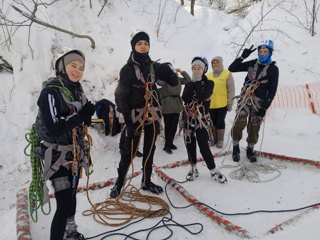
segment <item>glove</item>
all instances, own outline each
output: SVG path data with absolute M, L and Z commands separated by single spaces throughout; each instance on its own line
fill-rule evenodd
M 264 108 L 260 108 L 258 111 L 257 115 L 261 117 L 264 117 L 266 113 L 266 109 Z
M 126 136 L 131 139 L 134 139 L 139 138 L 140 134 L 139 132 L 136 132 L 136 128 L 134 124 L 133 125 L 132 121 L 128 121 L 127 123 L 126 121 Z
M 232 110 L 233 106 L 232 102 L 231 104 L 230 102 L 227 106 L 227 111 L 230 112 Z
M 94 115 L 95 111 L 95 105 L 90 102 L 92 101 L 88 101 L 82 108 L 80 112 L 78 113 L 82 119 L 85 125 L 90 126 L 91 124 L 91 117 Z
M 254 45 L 253 45 L 248 49 L 249 48 L 244 49 L 242 55 L 240 56 L 244 59 L 250 56 L 250 54 L 256 50 L 256 48 L 252 49 Z
M 197 70 L 193 70 L 192 72 L 192 76 L 191 80 L 192 82 L 201 81 L 202 77 L 201 72 Z

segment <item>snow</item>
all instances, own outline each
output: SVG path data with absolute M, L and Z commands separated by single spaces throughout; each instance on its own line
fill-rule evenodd
M 35 119 L 38 110 L 36 104 L 43 81 L 54 75 L 51 65 L 52 57 L 65 46 L 82 50 L 86 56 L 86 68 L 82 83 L 85 93 L 93 103 L 103 98 L 114 101 L 114 91 L 120 70 L 127 60 L 131 49 L 130 36 L 135 29 L 143 29 L 149 33 L 151 41 L 150 55 L 153 60 L 170 61 L 176 66 L 191 74 L 190 63 L 194 56 L 204 56 L 210 61 L 213 56 L 223 56 L 225 69 L 243 48 L 248 47 L 265 38 L 271 38 L 275 44 L 273 56 L 280 70 L 279 84 L 295 86 L 319 82 L 318 50 L 319 34 L 312 37 L 304 26 L 309 26 L 303 1 L 298 1 L 294 4 L 285 1 L 277 8 L 269 13 L 248 39 L 247 35 L 258 22 L 276 3 L 275 1 L 262 1 L 251 8 L 247 16 L 243 19 L 208 6 L 207 1 L 196 1 L 195 18 L 189 14 L 189 0 L 184 7 L 179 6 L 180 1 L 169 0 L 165 1 L 138 0 L 126 1 L 110 1 L 98 17 L 104 1 L 92 1 L 92 10 L 89 6 L 89 1 L 58 1 L 48 8 L 40 7 L 36 14 L 38 18 L 65 29 L 81 34 L 91 36 L 95 41 L 96 47 L 92 50 L 89 39 L 76 37 L 35 24 L 30 29 L 30 40 L 28 27 L 20 27 L 11 38 L 12 45 L 1 44 L 1 56 L 13 65 L 14 73 L 1 72 L 0 107 L 0 129 L 2 157 L 0 161 L 0 203 L 1 239 L 16 239 L 16 193 L 23 188 L 28 188 L 31 181 L 30 159 L 23 152 L 27 144 L 25 137 Z M 216 157 L 216 164 L 228 179 L 228 184 L 221 185 L 213 180 L 204 164 L 198 163 L 200 175 L 194 182 L 179 183 L 196 199 L 218 211 L 226 213 L 245 213 L 260 210 L 278 211 L 296 209 L 319 203 L 320 190 L 318 184 L 320 180 L 319 170 L 311 166 L 259 157 L 259 162 L 274 169 L 271 173 L 259 173 L 260 182 L 254 183 L 248 181 L 232 179 L 230 174 L 249 162 L 245 158 L 245 133 L 241 145 L 241 158 L 240 165 L 233 163 L 230 155 Z M 318 146 L 320 138 L 319 115 L 313 114 L 310 108 L 270 108 L 261 129 L 259 141 L 255 149 L 265 152 L 319 161 L 320 150 Z M 247 230 L 251 235 L 261 239 L 316 239 L 320 232 L 316 224 L 320 219 L 318 210 L 311 211 L 301 210 L 292 212 L 270 213 L 258 213 L 237 216 L 221 215 L 224 219 Z M 90 183 L 106 181 L 117 176 L 116 171 L 120 157 L 118 149 L 119 136 L 104 136 L 102 126 L 98 124 L 88 130 L 93 140 L 92 156 L 94 163 L 94 172 L 89 178 Z M 177 208 L 170 206 L 173 220 L 181 224 L 202 223 L 203 231 L 194 235 L 181 228 L 172 227 L 173 234 L 170 239 L 240 239 L 234 234 L 230 233 L 193 207 Z M 86 193 L 79 193 L 76 219 L 81 233 L 88 237 L 116 229 L 98 223 L 90 216 L 83 216 L 82 212 L 91 208 Z M 179 147 L 171 156 L 163 151 L 164 142 L 163 133 L 157 140 L 154 162 L 158 167 L 188 159 L 182 136 L 177 135 L 174 142 Z M 39 221 L 35 223 L 30 219 L 31 234 L 36 239 L 49 239 L 50 224 L 55 210 L 55 200 L 51 198 L 51 213 L 47 216 L 38 210 Z M 151 180 L 165 188 L 167 192 L 157 196 L 169 203 L 168 197 L 174 206 L 182 207 L 190 205 L 179 193 L 155 174 Z M 141 221 L 119 231 L 126 234 L 153 226 L 162 219 L 156 218 Z M 171 169 L 160 169 L 178 182 L 184 182 L 189 166 L 182 166 Z M 109 196 L 110 186 L 96 191 L 89 191 L 89 199 L 94 203 L 102 202 Z M 231 150 L 230 131 L 235 115 L 234 111 L 227 114 L 226 122 L 225 151 Z M 165 239 L 169 231 L 162 228 L 150 234 L 149 239 Z M 237 95 L 240 91 L 245 73 L 234 73 Z M 294 219 L 280 231 L 267 235 L 268 230 L 290 219 Z M 9 20 L 26 20 L 12 9 L 6 13 Z M 137 157 L 134 161 L 134 171 L 140 171 L 141 159 Z M 130 182 L 136 187 L 140 187 L 141 175 Z M 237 1 L 227 0 L 227 9 L 233 9 Z M 147 232 L 135 234 L 136 239 L 146 239 Z M 199 225 L 189 226 L 192 232 L 200 231 Z M 1 31 L 0 42 L 4 43 L 5 31 Z M 22 1 L 32 10 L 32 1 Z M 86 186 L 86 177 L 82 178 L 79 185 Z M 315 32 L 320 33 L 320 26 L 316 21 Z M 124 239 L 124 236 L 112 236 L 111 239 Z M 219 153 L 219 149 L 212 147 L 212 153 Z M 3 10 L 8 10 L 8 3 L 4 2 Z M 257 57 L 254 53 L 249 59 Z M 21 4 L 16 6 L 24 10 Z M 315 111 L 320 112 L 319 106 Z M 103 235 L 95 239 L 102 239 Z

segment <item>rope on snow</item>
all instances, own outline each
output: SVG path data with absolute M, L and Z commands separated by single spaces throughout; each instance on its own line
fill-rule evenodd
M 255 237 L 246 230 L 239 226 L 233 224 L 216 213 L 216 212 L 212 211 L 207 207 L 203 205 L 193 196 L 189 193 L 180 185 L 171 178 L 169 177 L 158 168 L 155 168 L 155 172 L 157 173 L 160 178 L 169 184 L 176 190 L 189 202 L 193 204 L 195 203 L 195 207 L 202 213 L 218 224 L 220 226 L 224 228 L 227 232 L 232 233 L 242 238 L 253 238 Z M 199 202 L 199 204 L 196 203 Z

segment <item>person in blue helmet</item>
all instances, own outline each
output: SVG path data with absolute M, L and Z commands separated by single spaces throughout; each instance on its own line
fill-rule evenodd
M 208 68 L 208 63 L 206 58 L 200 57 L 196 57 L 191 61 L 192 69 L 192 77 L 190 82 L 186 83 L 182 96 L 184 103 L 183 122 L 184 136 L 184 140 L 190 163 L 190 169 L 186 177 L 187 181 L 194 181 L 199 175 L 197 167 L 197 155 L 196 144 L 198 143 L 200 150 L 200 152 L 210 172 L 212 178 L 220 183 L 224 183 L 227 181 L 226 177 L 216 170 L 216 167 L 214 158 L 208 144 L 210 121 L 209 108 L 214 86 L 214 82 L 208 80 L 205 74 Z
M 243 62 L 243 60 L 256 50 L 256 48 L 253 49 L 253 45 L 249 48 L 244 49 L 242 55 L 238 58 L 229 66 L 228 70 L 232 72 L 247 72 L 238 103 L 234 125 L 231 131 L 233 142 L 233 150 L 232 157 L 234 162 L 240 162 L 240 153 L 239 142 L 242 138 L 242 133 L 245 127 L 247 127 L 248 136 L 246 140 L 247 144 L 246 154 L 248 159 L 252 164 L 258 161 L 253 150 L 255 145 L 258 141 L 260 128 L 262 121 L 276 94 L 279 76 L 279 70 L 275 63 L 277 62 L 271 60 L 272 55 L 274 48 L 273 40 L 263 40 L 258 45 L 258 58 L 250 61 Z

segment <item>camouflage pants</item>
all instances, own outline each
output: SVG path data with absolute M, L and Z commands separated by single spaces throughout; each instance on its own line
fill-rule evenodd
M 235 141 L 239 142 L 242 138 L 242 134 L 245 127 L 247 127 L 247 130 L 248 136 L 246 140 L 250 145 L 255 145 L 258 141 L 259 136 L 259 132 L 262 121 L 263 118 L 257 115 L 257 113 L 256 109 L 252 106 L 245 105 L 240 111 L 240 112 L 236 120 L 231 132 L 233 141 Z M 238 113 L 239 109 L 237 109 Z

